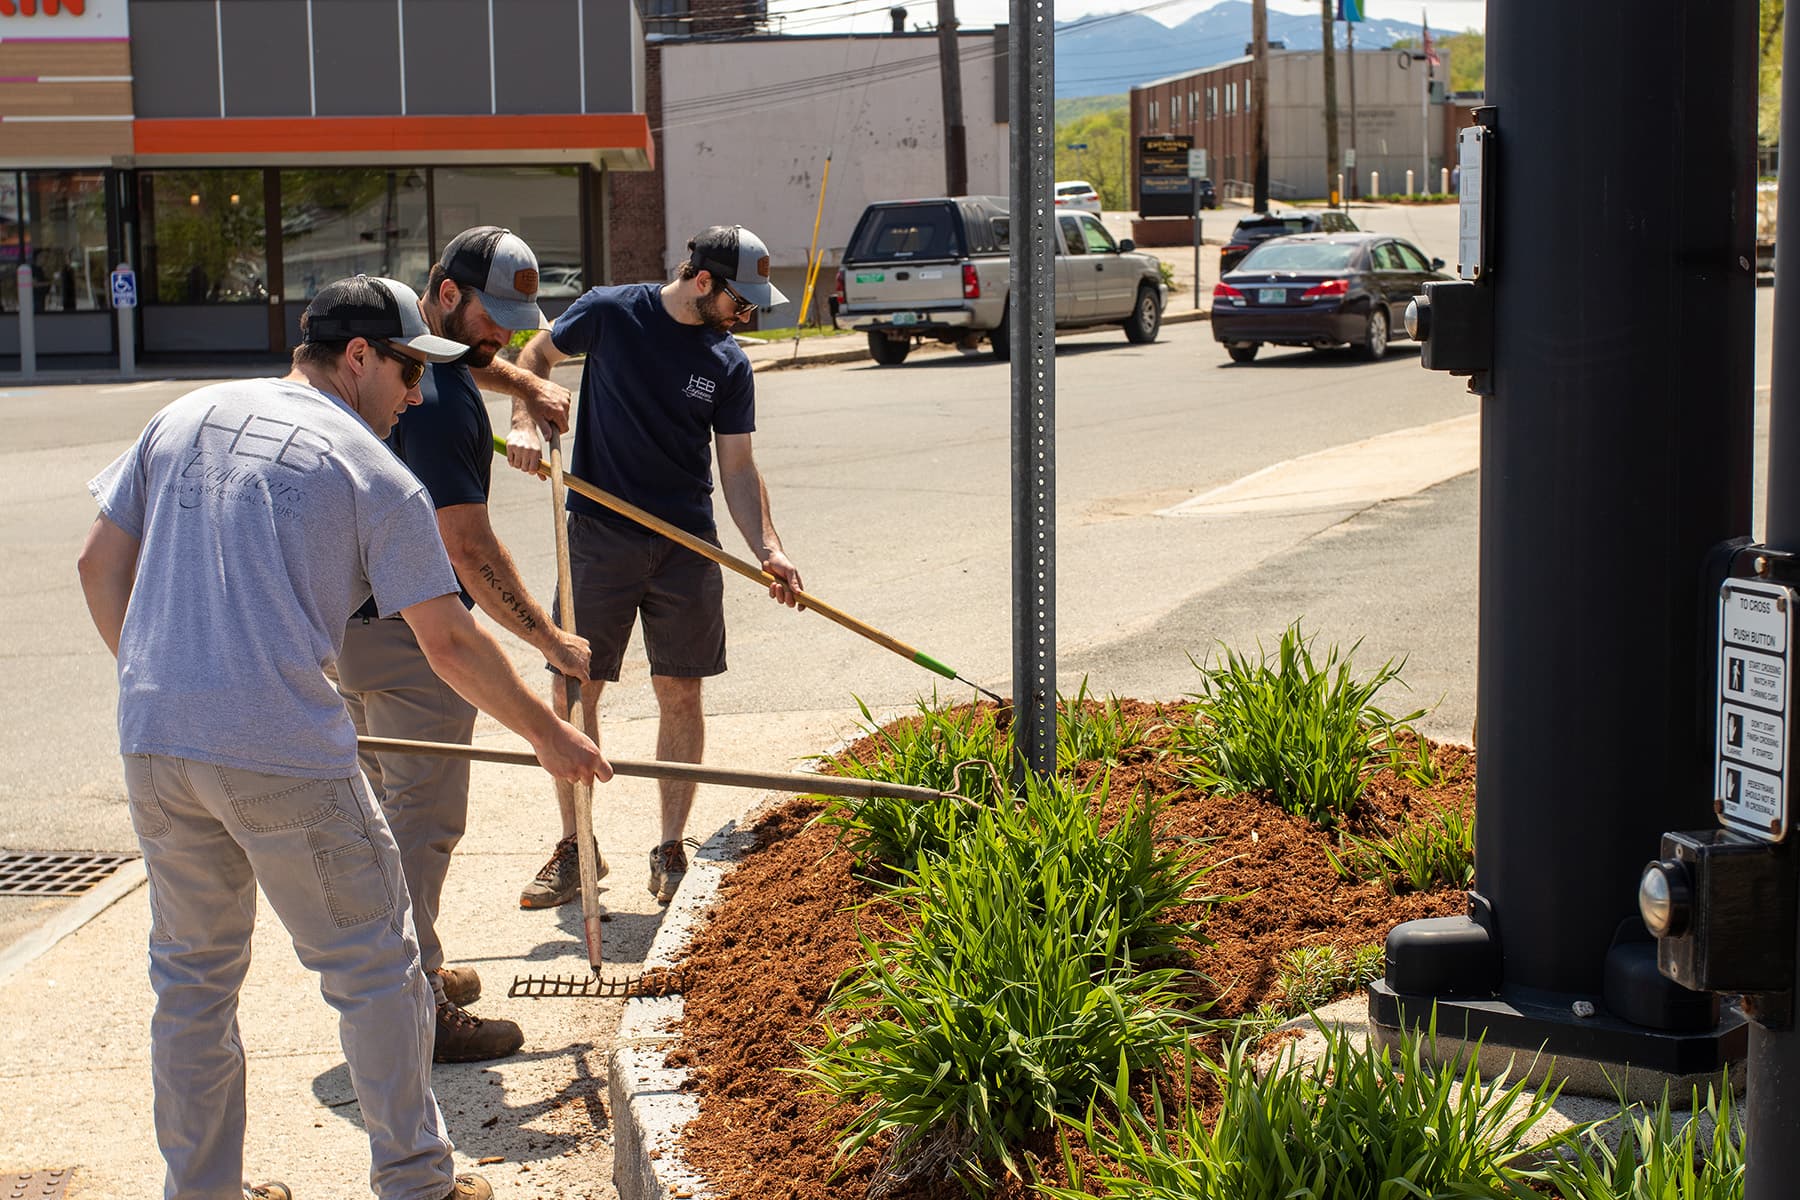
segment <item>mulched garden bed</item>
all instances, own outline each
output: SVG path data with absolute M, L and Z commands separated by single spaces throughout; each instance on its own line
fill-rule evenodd
M 726 878 L 708 924 L 696 935 L 686 958 L 683 1038 L 670 1063 L 687 1068 L 702 1111 L 685 1129 L 683 1156 L 719 1196 L 739 1200 L 823 1200 L 866 1195 L 873 1181 L 889 1182 L 883 1156 L 877 1148 L 858 1153 L 832 1179 L 836 1143 L 845 1118 L 788 1071 L 801 1065 L 793 1043 L 819 1044 L 820 1015 L 834 982 L 861 956 L 856 924 L 874 932 L 879 917 L 896 915 L 853 870 L 854 863 L 831 829 L 810 824 L 823 804 L 797 797 L 761 819 L 754 847 Z M 1203 978 L 1194 987 L 1214 1004 L 1209 1015 L 1236 1017 L 1277 996 L 1280 954 L 1296 946 L 1331 945 L 1345 950 L 1380 943 L 1396 923 L 1463 912 L 1467 897 L 1459 888 L 1390 896 L 1379 882 L 1344 882 L 1325 855 L 1332 837 L 1259 795 L 1207 796 L 1190 789 L 1168 766 L 1166 733 L 1110 769 L 1112 797 L 1148 790 L 1166 803 L 1158 833 L 1168 839 L 1193 839 L 1206 863 L 1218 864 L 1198 885 L 1206 895 L 1240 896 L 1231 902 L 1179 910 L 1180 921 L 1200 921 L 1210 945 L 1196 946 L 1188 965 Z M 1474 753 L 1467 748 L 1433 744 L 1440 781 L 1427 791 L 1384 771 L 1375 776 L 1347 822 L 1350 833 L 1386 836 L 1427 805 L 1473 811 Z M 897 1200 L 964 1196 L 960 1184 L 912 1182 L 880 1192 Z M 1150 720 L 1189 718 L 1185 708 L 1124 701 L 1129 714 Z M 1054 1177 L 1061 1171 L 1048 1136 L 1036 1161 Z M 993 1195 L 1022 1198 L 1029 1190 L 1008 1179 Z M 845 752 L 866 759 L 871 751 L 866 738 Z M 1086 763 L 1077 776 L 1106 770 Z

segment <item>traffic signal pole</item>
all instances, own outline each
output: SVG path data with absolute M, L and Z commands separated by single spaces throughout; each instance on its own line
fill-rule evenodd
M 1662 833 L 1711 821 L 1714 707 L 1698 697 L 1712 658 L 1718 587 L 1701 582 L 1714 548 L 1749 529 L 1754 317 L 1753 222 L 1757 3 L 1650 0 L 1632 6 L 1508 0 L 1488 9 L 1488 109 L 1483 111 L 1480 212 L 1458 258 L 1462 282 L 1431 287 L 1424 364 L 1467 373 L 1482 402 L 1476 882 L 1465 917 L 1402 924 L 1387 939 L 1386 977 L 1371 990 L 1371 1027 L 1380 1038 L 1436 1020 L 1440 1039 L 1483 1039 L 1483 1055 L 1555 1062 L 1571 1088 L 1609 1094 L 1628 1064 L 1632 1091 L 1660 1090 L 1660 1079 L 1706 1076 L 1743 1052 L 1747 1035 L 1737 1014 L 1658 973 L 1657 943 L 1637 915 L 1637 876 Z

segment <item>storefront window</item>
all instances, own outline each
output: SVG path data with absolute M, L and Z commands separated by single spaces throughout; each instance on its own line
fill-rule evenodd
M 141 276 L 145 302 L 168 304 L 266 303 L 268 299 L 262 172 L 258 170 L 179 170 L 148 172 L 140 176 L 141 236 L 145 266 Z
M 18 306 L 16 274 L 18 266 L 23 262 L 20 176 L 17 172 L 0 171 L 0 312 L 17 312 Z
M 283 280 L 284 300 L 306 302 L 331 281 L 360 273 L 396 278 L 423 292 L 433 254 L 428 242 L 425 180 L 422 171 L 347 168 L 283 170 L 280 177 Z
M 34 306 L 40 312 L 90 311 L 110 307 L 105 175 L 100 172 L 64 172 L 34 171 L 24 173 L 26 192 L 23 251 L 33 268 Z
M 437 251 L 463 229 L 479 225 L 497 225 L 513 230 L 533 248 L 540 265 L 540 298 L 573 298 L 583 291 L 578 170 L 574 167 L 536 167 L 484 168 L 442 167 L 434 169 Z

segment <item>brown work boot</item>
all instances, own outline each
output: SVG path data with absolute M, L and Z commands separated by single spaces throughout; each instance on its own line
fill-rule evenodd
M 491 1186 L 480 1176 L 472 1174 L 458 1175 L 453 1187 L 441 1200 L 491 1200 L 494 1194 Z
M 444 1002 L 437 1005 L 433 1061 L 441 1063 L 457 1063 L 485 1061 L 507 1057 L 518 1051 L 523 1041 L 522 1031 L 516 1023 L 502 1019 L 478 1019 L 454 1003 Z
M 442 982 L 445 998 L 451 1003 L 460 1007 L 465 1007 L 477 1001 L 481 994 L 481 980 L 473 967 L 441 967 L 433 970 Z
M 649 853 L 650 872 L 648 889 L 659 903 L 666 904 L 672 900 L 688 870 L 688 861 L 683 844 L 679 839 L 662 843 Z
M 551 856 L 537 874 L 534 880 L 522 890 L 519 907 L 526 909 L 540 909 L 557 907 L 578 898 L 580 891 L 580 878 L 578 848 L 573 834 L 557 842 Z M 595 846 L 597 879 L 603 879 L 610 870 Z
M 285 1184 L 277 1182 L 268 1182 L 256 1185 L 244 1184 L 243 1189 L 244 1200 L 293 1200 L 292 1193 Z

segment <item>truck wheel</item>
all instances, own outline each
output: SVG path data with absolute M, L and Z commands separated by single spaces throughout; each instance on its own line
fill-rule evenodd
M 1233 362 L 1243 364 L 1250 363 L 1255 359 L 1260 348 L 1260 343 L 1252 343 L 1244 345 L 1231 345 L 1227 347 L 1228 353 Z
M 1010 303 L 1003 310 L 1000 322 L 989 334 L 990 346 L 994 358 L 1003 362 L 1010 361 L 1011 355 L 1010 328 Z
M 1124 323 L 1125 334 L 1130 342 L 1136 344 L 1147 344 L 1155 341 L 1160 328 L 1161 310 L 1156 289 L 1146 285 L 1139 285 L 1132 314 Z
M 880 365 L 898 365 L 904 362 L 910 352 L 912 342 L 906 338 L 892 338 L 878 331 L 871 331 L 867 334 L 870 356 Z

